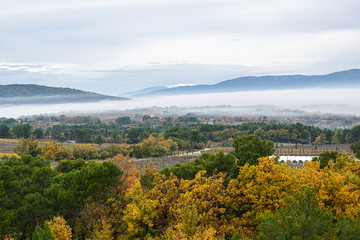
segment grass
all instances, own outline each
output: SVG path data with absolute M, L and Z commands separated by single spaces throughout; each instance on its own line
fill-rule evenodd
M 0 153 L 0 159 L 9 158 L 15 156 L 15 157 L 19 157 L 19 155 L 15 153 Z
M 18 143 L 19 141 L 19 139 L 10 139 L 0 138 L 0 142 L 5 142 L 14 143 Z

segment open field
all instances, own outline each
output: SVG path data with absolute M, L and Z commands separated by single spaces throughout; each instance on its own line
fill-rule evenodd
M 19 141 L 19 139 L 6 139 L 0 138 L 0 153 L 7 154 L 13 153 L 14 148 L 20 144 Z M 63 145 L 67 147 L 71 147 L 76 146 L 83 145 L 86 143 L 64 143 Z M 39 140 L 39 143 L 42 144 L 46 142 L 50 141 L 48 140 L 44 139 L 45 140 Z M 99 148 L 99 146 L 96 144 L 90 144 L 91 146 Z M 104 144 L 100 147 L 103 147 L 110 145 L 108 144 Z M 58 142 L 55 140 L 49 140 L 51 141 L 53 141 Z M 87 145 L 89 145 L 88 143 Z
M 14 148 L 18 145 L 19 145 L 19 140 L 17 139 L 0 139 L 0 153 L 7 154 L 8 154 L 12 153 Z
M 312 145 L 308 144 L 304 145 L 298 144 L 276 144 L 276 148 L 275 155 L 283 155 L 304 156 L 317 156 L 324 152 L 329 151 L 334 151 L 351 155 L 354 153 L 350 150 L 350 144 L 341 144 L 319 145 Z

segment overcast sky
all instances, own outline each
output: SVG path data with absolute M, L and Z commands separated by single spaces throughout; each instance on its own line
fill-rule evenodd
M 69 87 L 115 95 L 152 86 L 183 84 L 209 84 L 241 76 L 273 74 L 321 74 L 360 67 L 360 0 L 193 0 L 53 0 L 49 1 L 31 0 L 1 0 L 0 16 L 0 84 L 23 83 L 35 83 L 43 85 Z

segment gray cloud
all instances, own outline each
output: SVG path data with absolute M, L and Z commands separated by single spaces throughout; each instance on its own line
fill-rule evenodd
M 313 1 L 309 0 L 289 1 L 283 0 L 267 1 L 263 0 L 249 1 L 226 0 L 222 1 L 208 0 L 190 1 L 142 0 L 126 1 L 105 0 L 53 1 L 41 2 L 30 0 L 11 1 L 5 0 L 0 11 L 0 63 L 0 75 L 8 77 L 0 79 L 0 84 L 8 83 L 9 79 L 19 82 L 35 78 L 47 85 L 71 85 L 87 90 L 98 90 L 104 93 L 122 92 L 157 85 L 168 85 L 180 83 L 213 83 L 230 78 L 251 74 L 255 75 L 293 73 L 311 74 L 318 73 L 325 73 L 359 67 L 360 61 L 360 18 L 358 13 L 360 9 L 360 2 L 353 0 L 323 0 Z M 154 61 L 160 64 L 149 64 Z

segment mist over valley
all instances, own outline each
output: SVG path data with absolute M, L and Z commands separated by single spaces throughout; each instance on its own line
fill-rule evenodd
M 188 95 L 160 96 L 135 98 L 124 101 L 119 101 L 113 100 L 109 101 L 87 102 L 52 104 L 6 104 L 0 106 L 1 112 L 1 117 L 14 117 L 44 114 L 58 115 L 62 114 L 79 115 L 124 114 L 138 112 L 147 112 L 160 115 L 179 114 L 194 113 L 206 115 L 249 116 L 277 116 L 281 117 L 294 116 L 311 113 L 315 114 L 324 113 L 351 115 L 360 116 L 360 100 L 359 89 L 327 89 L 317 88 L 313 89 L 283 90 L 234 92 L 226 93 L 194 94 Z M 60 98 L 55 95 L 54 98 Z
M 124 95 L 131 98 L 118 97 L 97 93 L 68 88 L 43 86 L 34 84 L 22 84 L 0 85 L 0 101 L 1 117 L 14 117 L 44 114 L 90 115 L 139 113 L 146 112 L 157 115 L 177 115 L 189 113 L 217 116 L 238 116 L 242 115 L 251 116 L 274 116 L 279 117 L 300 116 L 304 114 L 327 114 L 360 115 L 360 99 L 359 95 L 360 83 L 360 69 L 349 70 L 322 75 L 289 75 L 250 77 L 241 77 L 224 81 L 211 85 L 199 85 L 177 84 L 169 86 L 152 87 L 134 91 Z

